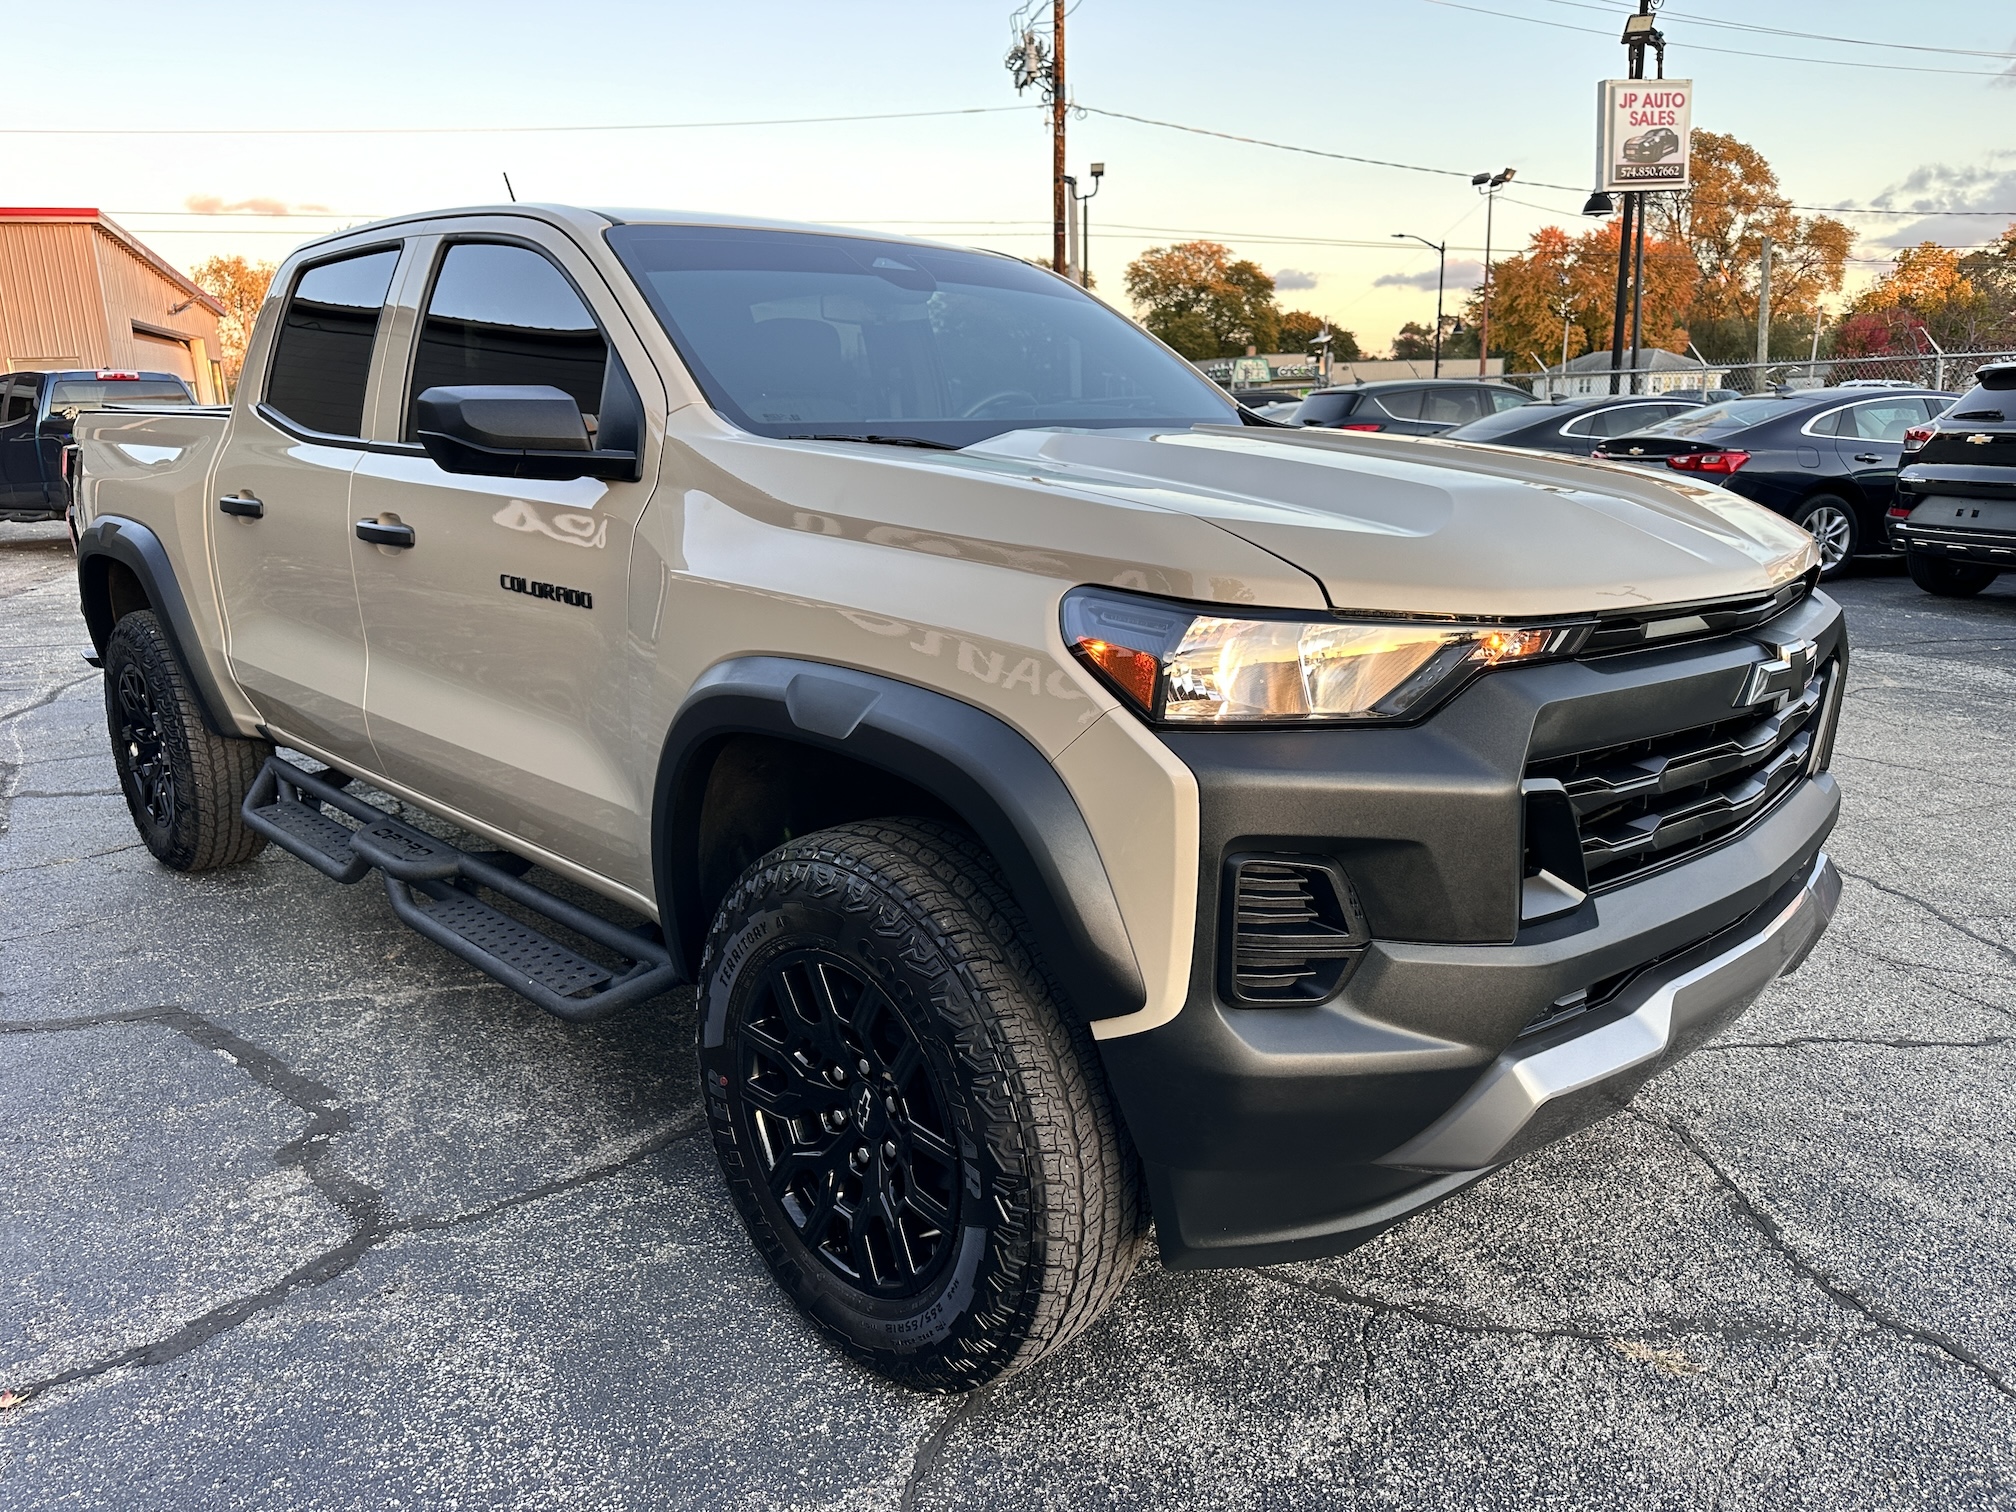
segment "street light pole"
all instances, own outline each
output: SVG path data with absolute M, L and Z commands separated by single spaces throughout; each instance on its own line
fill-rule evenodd
M 1103 161 L 1090 164 L 1091 190 L 1081 195 L 1077 193 L 1075 178 L 1066 178 L 1071 187 L 1071 194 L 1078 204 L 1079 252 L 1076 263 L 1080 285 L 1089 289 L 1090 232 L 1089 201 L 1099 193 L 1105 170 Z
M 1485 245 L 1478 377 L 1487 376 L 1491 290 L 1491 259 L 1493 216 L 1497 192 L 1517 175 L 1515 169 L 1508 167 L 1497 174 L 1482 173 L 1473 176 L 1472 183 L 1485 197 L 1487 205 L 1487 227 Z
M 1446 275 L 1446 242 L 1438 243 L 1411 233 L 1393 233 L 1393 239 L 1413 239 L 1438 252 L 1438 274 L 1436 315 L 1433 339 L 1433 376 L 1439 379 L 1443 324 L 1444 290 Z

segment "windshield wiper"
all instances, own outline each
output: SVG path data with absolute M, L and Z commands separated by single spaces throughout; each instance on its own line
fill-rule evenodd
M 961 448 L 949 443 L 909 436 L 876 435 L 793 434 L 779 438 L 833 442 L 847 442 L 944 450 L 957 450 Z

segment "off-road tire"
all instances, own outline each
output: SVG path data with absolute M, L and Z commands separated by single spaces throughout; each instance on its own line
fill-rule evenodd
M 1138 1160 L 1117 1119 L 1089 1031 L 1067 1017 L 1027 941 L 1021 915 L 990 858 L 967 831 L 933 821 L 905 819 L 844 824 L 788 842 L 753 863 L 722 901 L 701 961 L 700 1073 L 721 1169 L 754 1243 L 784 1290 L 813 1322 L 857 1361 L 911 1388 L 962 1392 L 1029 1365 L 1064 1346 L 1109 1307 L 1139 1263 L 1149 1219 Z M 896 1250 L 891 1211 L 917 1231 L 943 1236 L 907 1283 L 904 1268 L 931 1240 Z M 874 1236 L 880 1226 L 896 1285 L 915 1284 L 915 1296 L 878 1294 Z M 939 1204 L 940 1224 L 888 1197 L 891 1190 Z M 805 1153 L 825 1135 L 865 1163 L 843 1169 L 840 1155 Z M 949 1128 L 941 1162 L 927 1127 L 940 1105 Z M 903 1033 L 915 1046 L 907 1081 L 889 1081 L 885 1068 L 904 1064 Z M 855 1063 L 826 1097 L 841 1043 Z M 832 1194 L 852 1192 L 862 1243 Z M 787 1019 L 796 1001 L 814 1001 L 814 1013 Z M 792 1071 L 778 1048 L 795 1032 Z M 781 1123 L 786 1099 L 804 1115 Z M 793 1168 L 799 1187 L 778 1195 Z
M 221 737 L 209 731 L 171 643 L 152 611 L 136 611 L 120 618 L 108 639 L 104 655 L 106 710 L 115 765 L 135 826 L 150 852 L 167 867 L 184 872 L 201 871 L 248 861 L 265 847 L 266 840 L 244 824 L 239 806 L 272 747 L 262 740 Z
M 1814 534 L 1822 553 L 1821 579 L 1833 580 L 1845 573 L 1853 560 L 1864 548 L 1860 523 L 1852 503 L 1834 494 L 1819 494 L 1805 501 L 1794 514 L 1794 522 Z
M 1914 583 L 1925 591 L 1940 597 L 1963 598 L 1978 595 L 2000 575 L 1995 568 L 1979 564 L 1955 562 L 1944 558 L 1906 550 L 1906 568 Z

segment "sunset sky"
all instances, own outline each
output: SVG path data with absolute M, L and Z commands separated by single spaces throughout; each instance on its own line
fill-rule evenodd
M 10 10 L 6 198 L 17 205 L 98 205 L 184 267 L 217 250 L 273 259 L 318 232 L 393 212 L 499 200 L 507 170 L 520 198 L 709 209 L 875 227 L 1035 255 L 1048 254 L 1048 138 L 1031 99 L 1019 102 L 1001 62 L 1010 42 L 1009 0 L 746 0 L 742 3 L 386 3 L 144 6 L 115 0 L 82 10 L 44 5 Z M 1520 175 L 1496 213 L 1500 254 L 1549 221 L 1574 225 L 1591 171 L 1595 79 L 1623 72 L 1622 0 L 1365 0 L 1227 6 L 1194 0 L 1078 0 L 1068 24 L 1070 90 L 1081 106 L 1458 174 L 1348 163 L 1091 114 L 1071 124 L 1072 167 L 1103 159 L 1109 172 L 1094 211 L 1093 270 L 1113 297 L 1125 263 L 1145 247 L 1207 234 L 1285 276 L 1281 301 L 1329 316 L 1375 348 L 1433 309 L 1434 255 L 1392 232 L 1450 239 L 1452 270 L 1481 256 L 1485 217 L 1466 175 L 1513 165 Z M 1797 204 L 2009 211 L 2007 216 L 1853 216 L 1864 278 L 1901 242 L 1979 243 L 2016 217 L 2016 8 L 2001 0 L 1905 7 L 1865 0 L 1674 0 L 1664 8 L 1669 75 L 1697 80 L 1696 124 L 1735 134 L 1764 151 Z M 987 113 L 806 124 L 617 131 L 560 129 L 979 109 Z M 512 128 L 425 134 L 413 127 Z

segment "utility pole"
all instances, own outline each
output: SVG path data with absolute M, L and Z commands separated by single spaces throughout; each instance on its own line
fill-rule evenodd
M 1066 181 L 1066 113 L 1065 28 L 1066 0 L 1053 0 L 1053 34 L 1050 77 L 1053 144 L 1053 268 L 1061 274 L 1066 268 L 1067 225 L 1074 207 Z
M 1033 25 L 1024 24 L 1031 7 L 1027 5 L 1016 13 L 1010 24 L 1019 28 L 1005 62 L 1018 92 L 1034 85 L 1040 88 L 1051 108 L 1052 158 L 1053 248 L 1052 267 L 1063 276 L 1069 265 L 1068 235 L 1076 210 L 1066 172 L 1066 121 L 1068 110 L 1065 59 L 1065 34 L 1066 0 L 1052 0 L 1052 32 L 1047 47 Z
M 1771 282 L 1773 242 L 1767 235 L 1761 239 L 1756 342 L 1757 381 L 1760 389 L 1765 375 L 1764 370 L 1770 360 Z
M 1438 255 L 1438 273 L 1436 315 L 1433 342 L 1433 376 L 1439 379 L 1444 317 L 1444 288 L 1446 280 L 1446 264 L 1447 242 L 1437 243 L 1411 233 L 1392 233 L 1392 239 L 1413 239 L 1436 251 Z

